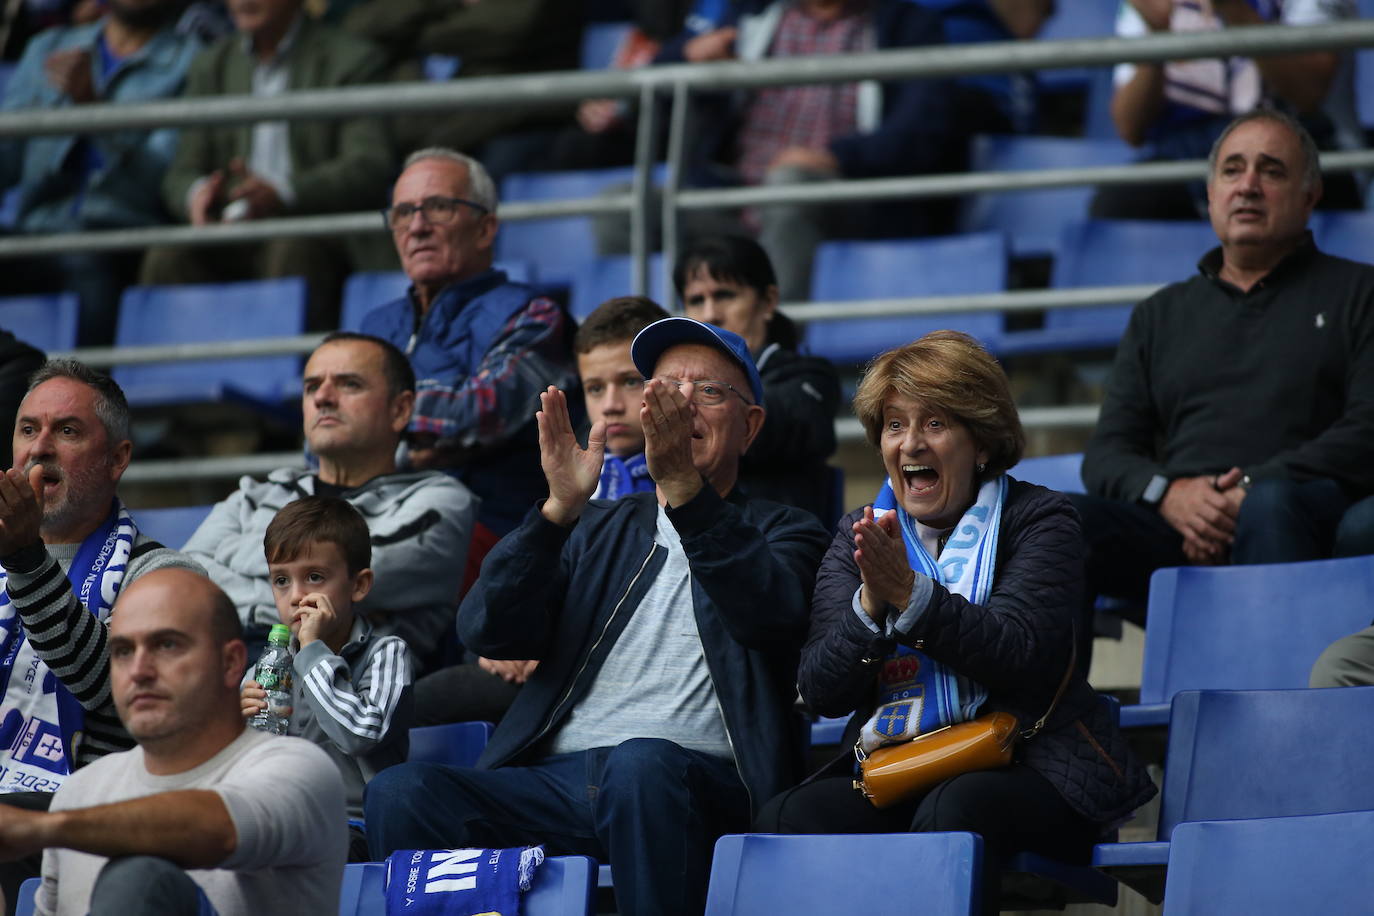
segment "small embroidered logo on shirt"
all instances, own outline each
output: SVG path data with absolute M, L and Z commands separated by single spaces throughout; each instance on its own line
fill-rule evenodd
M 1318 312 L 1315 318 L 1315 327 L 1320 329 L 1325 328 L 1326 320 L 1324 312 Z

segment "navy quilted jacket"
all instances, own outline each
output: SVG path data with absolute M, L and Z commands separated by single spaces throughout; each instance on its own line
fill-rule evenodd
M 1011 480 L 1004 506 L 993 589 L 986 605 L 976 605 L 936 584 L 927 607 L 910 632 L 898 638 L 983 684 L 990 693 L 984 711 L 1009 711 L 1027 728 L 1047 710 L 1069 664 L 1074 625 L 1083 601 L 1083 548 L 1079 520 L 1068 499 L 1058 492 Z M 798 682 L 803 697 L 815 712 L 829 717 L 855 713 L 846 731 L 845 746 L 850 746 L 876 706 L 876 677 L 882 660 L 893 648 L 893 640 L 874 634 L 854 612 L 851 601 L 861 581 L 855 560 L 852 522 L 861 514 L 858 510 L 842 520 L 818 574 L 809 635 L 802 656 Z M 1155 794 L 1155 787 L 1129 749 L 1105 707 L 1083 677 L 1075 674 L 1043 732 L 1018 744 L 1017 759 L 1044 775 L 1073 808 L 1090 820 L 1106 825 L 1125 817 Z

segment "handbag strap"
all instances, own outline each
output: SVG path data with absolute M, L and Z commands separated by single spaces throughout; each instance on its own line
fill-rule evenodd
M 1067 667 L 1056 692 L 1049 706 L 1044 713 L 1034 724 L 1031 728 L 1021 732 L 1020 736 L 1024 741 L 1035 737 L 1044 727 L 1063 695 L 1071 679 L 1076 663 L 1076 651 L 1077 647 L 1076 626 L 1072 630 L 1071 651 Z

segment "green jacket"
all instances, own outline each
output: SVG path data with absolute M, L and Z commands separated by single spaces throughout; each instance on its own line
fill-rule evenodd
M 390 139 L 383 120 L 363 118 L 351 120 L 297 120 L 289 123 L 294 203 L 286 214 L 309 214 L 352 211 L 385 204 L 395 166 Z M 386 82 L 386 60 L 372 44 L 334 27 L 304 18 L 289 50 L 288 90 L 325 88 Z M 240 157 L 246 160 L 251 150 L 252 125 L 248 123 L 182 130 L 176 157 L 163 182 L 163 196 L 168 208 L 182 220 L 187 219 L 186 194 L 194 182 Z M 230 34 L 197 56 L 188 73 L 185 97 L 233 95 L 251 95 L 254 60 L 245 49 L 243 35 Z

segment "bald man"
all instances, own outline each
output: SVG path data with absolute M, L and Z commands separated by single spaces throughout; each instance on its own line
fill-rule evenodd
M 38 914 L 193 914 L 207 912 L 206 903 L 217 913 L 336 911 L 347 841 L 343 788 L 336 768 L 319 748 L 301 739 L 271 736 L 244 727 L 237 691 L 247 662 L 237 611 L 222 590 L 204 577 L 182 568 L 151 572 L 123 590 L 109 624 L 111 685 L 118 714 L 137 744 L 133 750 L 110 754 L 71 775 L 58 791 L 50 812 L 8 811 L 0 823 L 0 858 L 17 858 L 43 849 L 43 884 L 37 895 Z

